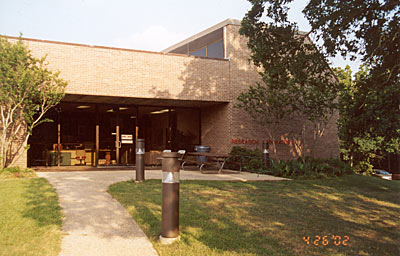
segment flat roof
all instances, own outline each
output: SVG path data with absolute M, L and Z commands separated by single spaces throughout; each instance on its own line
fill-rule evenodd
M 232 19 L 227 19 L 215 25 L 196 34 L 188 38 L 169 47 L 160 52 L 167 53 L 188 43 L 204 36 L 215 31 L 228 25 L 241 25 L 241 21 L 240 20 Z
M 17 37 L 13 36 L 3 35 L 0 34 L 0 38 L 2 37 L 4 38 L 16 40 L 29 41 L 43 43 L 56 44 L 74 46 L 80 47 L 95 48 L 99 49 L 116 50 L 121 51 L 136 52 L 141 53 L 156 54 L 170 56 L 177 56 L 181 57 L 198 58 L 211 60 L 226 61 L 228 60 L 217 58 L 212 58 L 201 56 L 190 56 L 186 54 L 173 53 L 161 52 L 152 51 L 140 50 L 124 48 L 113 47 L 105 46 L 91 45 L 75 43 L 47 40 L 30 38 L 22 37 Z

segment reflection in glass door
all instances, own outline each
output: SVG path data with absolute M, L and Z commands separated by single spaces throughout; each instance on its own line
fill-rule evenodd
M 136 126 L 137 114 L 136 108 L 130 107 L 131 108 L 125 107 L 120 107 L 119 110 L 120 139 L 119 144 L 120 148 L 119 150 L 120 156 L 119 160 L 121 165 L 130 165 L 135 163 L 135 130 Z

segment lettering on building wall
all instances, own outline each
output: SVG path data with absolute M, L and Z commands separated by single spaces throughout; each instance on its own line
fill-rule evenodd
M 233 144 L 258 144 L 262 143 L 277 144 L 282 144 L 289 145 L 293 144 L 293 141 L 289 139 L 275 140 L 261 140 L 261 141 L 253 139 L 232 139 L 231 142 Z

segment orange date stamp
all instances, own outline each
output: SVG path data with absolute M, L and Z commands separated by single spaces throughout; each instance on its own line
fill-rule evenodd
M 346 235 L 342 236 L 338 235 L 317 235 L 313 236 L 303 236 L 303 240 L 307 245 L 322 246 L 334 245 L 335 246 L 349 246 L 350 237 Z

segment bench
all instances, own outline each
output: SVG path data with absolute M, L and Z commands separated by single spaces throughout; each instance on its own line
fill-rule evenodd
M 224 167 L 227 162 L 229 163 L 228 159 L 230 158 L 230 155 L 224 154 L 202 153 L 203 152 L 190 152 L 185 154 L 182 158 L 182 164 L 181 166 L 184 171 L 184 168 L 185 164 L 194 164 L 199 166 L 201 172 L 204 173 L 203 168 L 207 166 L 214 166 L 220 169 L 217 173 L 221 173 Z M 207 157 L 205 161 L 199 161 L 198 157 L 202 157 L 201 156 Z M 238 172 L 240 173 L 242 168 L 241 169 L 241 165 Z M 192 158 L 196 157 L 195 159 Z

